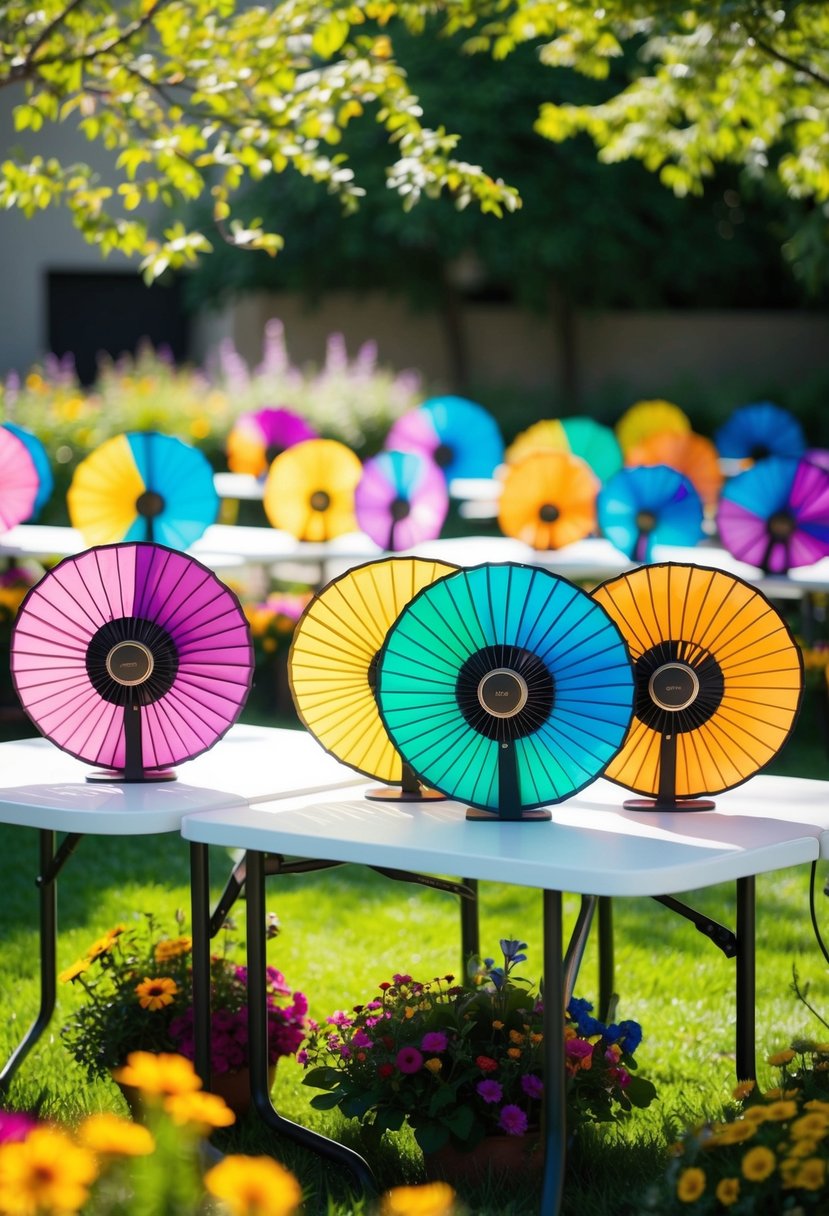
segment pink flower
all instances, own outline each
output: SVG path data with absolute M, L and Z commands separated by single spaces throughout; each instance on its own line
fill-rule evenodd
M 335 1012 L 334 1014 L 326 1018 L 326 1022 L 332 1025 L 343 1027 L 350 1027 L 352 1024 L 352 1020 L 346 1012 L 340 1010 Z
M 515 1104 L 510 1104 L 503 1107 L 500 1114 L 499 1124 L 503 1131 L 510 1135 L 520 1136 L 526 1132 L 528 1125 L 527 1115 Z
M 543 1083 L 540 1078 L 533 1074 L 527 1074 L 521 1077 L 521 1086 L 524 1093 L 531 1098 L 540 1098 L 543 1093 Z
M 398 1053 L 396 1057 L 396 1063 L 401 1073 L 408 1074 L 416 1073 L 423 1066 L 423 1057 L 417 1049 L 413 1047 L 403 1047 Z
M 566 1055 L 580 1059 L 593 1055 L 593 1045 L 585 1040 L 577 1038 L 574 1038 L 567 1041 L 565 1045 Z
M 408 974 L 398 974 L 393 975 L 394 984 L 399 985 L 409 984 L 412 983 L 412 976 Z
M 354 1034 L 351 1041 L 352 1045 L 355 1049 L 366 1049 L 374 1047 L 373 1040 L 361 1029 L 357 1029 Z
M 617 1066 L 608 1070 L 608 1074 L 616 1083 L 622 1089 L 626 1088 L 630 1083 L 631 1078 L 629 1072 L 622 1066 Z
M 429 1032 L 425 1034 L 421 1043 L 421 1047 L 423 1051 L 431 1054 L 444 1052 L 448 1044 L 448 1040 L 445 1033 L 438 1031 L 436 1032 Z
M 490 1079 L 486 1079 L 479 1082 L 476 1087 L 477 1092 L 484 1102 L 490 1104 L 500 1102 L 503 1095 L 502 1087 L 497 1081 Z

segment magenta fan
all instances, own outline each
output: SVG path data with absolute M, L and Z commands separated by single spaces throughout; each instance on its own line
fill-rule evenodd
M 829 555 L 829 471 L 805 459 L 785 456 L 773 456 L 759 461 L 727 482 L 721 496 L 716 518 L 721 542 L 734 556 L 771 574 L 784 574 L 793 568 L 811 564 Z
M 10 430 L 0 426 L 0 531 L 5 531 L 31 518 L 35 510 L 40 487 L 40 478 L 33 458 L 25 442 Z
M 189 759 L 210 748 L 236 720 L 245 703 L 252 681 L 253 655 L 249 627 L 237 597 L 210 570 L 188 555 L 147 541 L 100 546 L 63 560 L 27 593 L 16 619 L 11 642 L 11 669 L 15 688 L 26 712 L 43 735 L 77 758 L 108 770 L 87 779 L 134 781 L 172 779 L 169 766 Z
M 355 513 L 360 528 L 381 547 L 392 552 L 407 549 L 421 542 L 437 539 L 448 512 L 449 498 L 444 475 L 432 460 L 416 452 L 385 451 L 365 463 L 360 481 L 355 492 Z

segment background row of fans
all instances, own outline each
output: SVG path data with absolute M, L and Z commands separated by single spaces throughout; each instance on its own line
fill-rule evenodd
M 362 529 L 382 550 L 399 551 L 439 536 L 449 510 L 449 486 L 495 478 L 500 530 L 540 550 L 555 549 L 601 531 L 622 553 L 640 562 L 651 559 L 653 544 L 695 545 L 714 525 L 723 544 L 739 559 L 774 574 L 812 563 L 829 554 L 829 452 L 808 449 L 803 429 L 793 414 L 767 401 L 737 408 L 710 439 L 695 433 L 680 407 L 664 401 L 641 401 L 626 411 L 613 429 L 586 417 L 540 421 L 523 432 L 506 449 L 495 419 L 482 407 L 461 397 L 436 397 L 403 414 L 388 430 L 384 451 L 364 462 L 341 441 L 321 438 L 301 416 L 288 408 L 267 408 L 240 415 L 227 439 L 229 469 L 261 480 L 265 514 L 272 525 L 304 541 L 323 541 Z M 145 538 L 186 550 L 218 517 L 219 505 L 211 465 L 195 447 L 158 431 L 135 431 L 111 437 L 77 465 L 67 496 L 70 521 L 90 545 Z M 36 516 L 52 492 L 51 458 L 35 434 L 10 422 L 0 430 L 0 522 L 5 529 Z

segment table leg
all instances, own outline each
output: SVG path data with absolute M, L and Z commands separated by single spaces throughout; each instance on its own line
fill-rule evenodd
M 755 906 L 756 883 L 754 875 L 737 879 L 736 934 L 737 938 L 736 971 L 736 1068 L 738 1080 L 751 1080 L 756 1078 L 755 1042 L 756 982 L 756 939 Z
M 598 964 L 599 1018 L 606 1021 L 614 989 L 614 942 L 612 897 L 602 896 L 598 902 Z
M 460 897 L 461 932 L 461 948 L 462 962 L 461 977 L 463 983 L 467 973 L 466 969 L 470 956 L 477 957 L 480 952 L 479 919 L 478 902 L 478 880 L 464 878 L 462 883 L 474 893 L 471 898 Z
M 542 1216 L 557 1216 L 561 1209 L 565 1164 L 566 1140 L 566 1081 L 563 1050 L 564 1038 L 564 995 L 562 941 L 563 922 L 561 892 L 545 890 L 543 894 L 543 921 L 544 935 L 543 958 L 544 996 L 543 1026 L 545 1055 L 544 1146 L 545 1150 L 543 1183 L 540 1212 Z
M 55 848 L 55 831 L 42 828 L 39 832 L 39 868 L 37 882 L 39 893 L 40 981 L 40 1006 L 37 1014 L 24 1037 L 9 1057 L 0 1074 L 0 1090 L 6 1089 L 18 1067 L 37 1042 L 46 1028 L 54 1011 L 56 1000 L 56 943 L 57 921 L 57 891 L 54 868 Z
M 211 1076 L 211 1014 L 210 981 L 210 919 L 209 858 L 208 845 L 190 842 L 191 920 L 193 931 L 192 958 L 193 976 L 194 1058 L 195 1068 L 206 1090 L 210 1088 Z
M 268 1058 L 266 996 L 265 860 L 261 852 L 249 851 L 246 881 L 247 927 L 247 949 L 250 1063 L 252 1100 L 258 1113 L 267 1125 L 290 1139 L 349 1170 L 361 1188 L 371 1195 L 378 1193 L 376 1183 L 368 1163 L 355 1151 L 323 1135 L 279 1115 L 272 1104 L 268 1079 Z

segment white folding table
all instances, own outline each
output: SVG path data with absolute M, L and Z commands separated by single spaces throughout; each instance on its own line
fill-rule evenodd
M 564 995 L 562 935 L 562 892 L 594 896 L 664 896 L 729 881 L 737 883 L 736 961 L 737 1065 L 740 1076 L 754 1075 L 755 940 L 755 875 L 818 859 L 821 833 L 829 827 L 829 783 L 761 776 L 717 797 L 714 811 L 693 813 L 628 812 L 621 809 L 625 791 L 601 779 L 575 797 L 553 808 L 552 822 L 468 822 L 463 805 L 447 801 L 418 804 L 366 801 L 359 789 L 341 790 L 324 799 L 314 796 L 259 804 L 238 812 L 210 811 L 184 816 L 181 831 L 197 855 L 213 844 L 247 849 L 248 957 L 252 1095 L 257 1110 L 269 1125 L 347 1166 L 364 1185 L 371 1186 L 371 1169 L 358 1154 L 280 1116 L 272 1106 L 267 1077 L 267 1031 L 265 1011 L 265 858 L 272 854 L 406 869 L 528 886 L 543 890 L 545 1038 L 550 1045 L 564 1040 Z M 547 1052 L 545 1096 L 545 1166 L 541 1205 L 543 1216 L 560 1211 L 564 1169 L 565 1074 L 562 1053 Z M 206 976 L 209 956 L 207 861 L 194 867 L 193 898 L 194 968 Z M 209 1071 L 209 995 L 196 1008 L 197 1064 L 204 1077 Z
M 322 791 L 361 783 L 364 779 L 329 755 L 308 732 L 236 724 L 208 752 L 176 767 L 176 781 L 128 783 L 122 782 L 86 782 L 91 768 L 40 737 L 0 743 L 0 823 L 35 828 L 39 833 L 39 865 L 35 881 L 39 894 L 40 956 L 40 1005 L 35 1020 L 0 1072 L 0 1091 L 7 1083 L 44 1031 L 55 1009 L 56 989 L 57 876 L 84 835 L 145 835 L 178 832 L 184 814 L 220 808 L 230 816 L 257 802 L 305 793 L 319 796 Z M 56 833 L 65 834 L 56 849 Z

